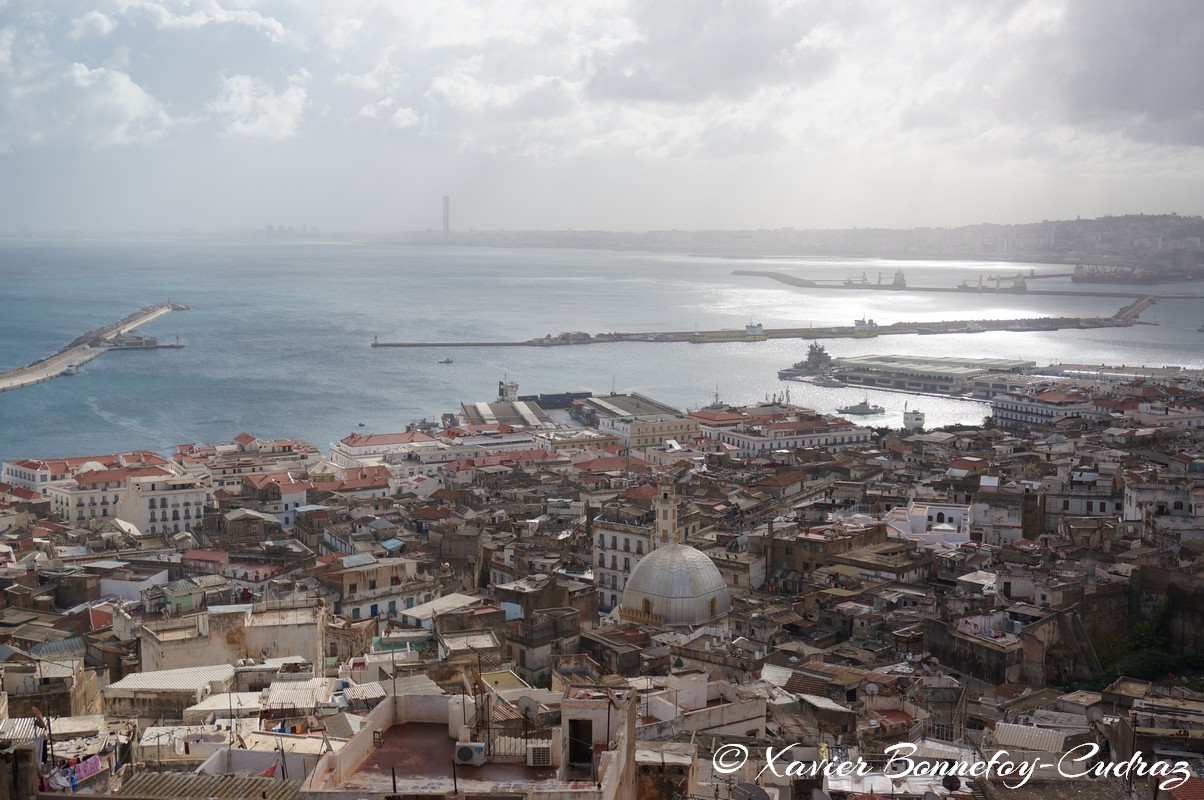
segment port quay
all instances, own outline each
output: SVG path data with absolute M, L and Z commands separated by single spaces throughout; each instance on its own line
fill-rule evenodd
M 371 347 L 429 348 L 468 347 L 542 347 L 599 344 L 617 342 L 687 342 L 696 344 L 763 341 L 770 339 L 866 338 L 883 335 L 950 334 L 990 331 L 1046 331 L 1070 328 L 1092 328 L 1125 327 L 1139 323 L 1140 314 L 1161 298 L 1201 299 L 1204 295 L 1058 290 L 1031 290 L 1029 294 L 1099 297 L 1112 297 L 1132 300 L 1109 317 L 1048 317 L 995 320 L 956 320 L 937 323 L 923 322 L 899 322 L 883 325 L 860 319 L 850 326 L 783 328 L 765 328 L 755 323 L 742 329 L 694 331 L 585 333 L 567 332 L 519 341 L 442 341 L 438 342 L 384 341 L 374 338 Z M 779 273 L 739 271 L 735 274 L 769 277 L 787 283 L 813 287 L 812 282 Z M 824 289 L 891 289 L 890 285 L 858 284 L 853 286 L 820 286 Z M 905 287 L 908 292 L 963 292 L 955 288 L 933 287 Z
M 50 356 L 23 367 L 0 373 L 0 392 L 7 391 L 41 383 L 72 372 L 76 368 L 109 351 L 158 348 L 176 348 L 184 346 L 179 344 L 159 344 L 149 337 L 135 337 L 127 342 L 124 338 L 130 332 L 175 310 L 187 310 L 188 306 L 169 302 L 148 306 L 115 322 L 80 335 L 61 350 Z

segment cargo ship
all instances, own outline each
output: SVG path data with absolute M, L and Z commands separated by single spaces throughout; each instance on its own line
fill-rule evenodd
M 969 281 L 964 281 L 956 286 L 959 291 L 994 293 L 1018 293 L 1027 291 L 1027 285 L 1026 280 L 1022 273 L 1017 273 L 1016 277 L 1008 278 L 998 275 L 988 276 L 985 283 L 981 273 L 976 284 Z M 995 285 L 989 285 L 992 280 Z M 1010 282 L 1005 285 L 1005 281 Z
M 766 341 L 768 337 L 765 333 L 762 324 L 748 324 L 743 331 L 736 329 L 724 329 L 717 332 L 697 333 L 688 338 L 691 343 L 742 342 Z

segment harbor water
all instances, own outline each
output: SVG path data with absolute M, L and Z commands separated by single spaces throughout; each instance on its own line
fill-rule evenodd
M 739 260 L 634 252 L 305 243 L 0 240 L 0 369 L 19 367 L 51 354 L 81 333 L 167 299 L 191 307 L 160 318 L 139 331 L 185 348 L 110 353 L 85 365 L 79 374 L 0 394 L 0 458 L 43 457 L 143 449 L 165 452 L 184 442 L 226 441 L 239 433 L 306 439 L 321 448 L 352 432 L 389 431 L 495 395 L 499 379 L 517 379 L 522 394 L 568 390 L 637 391 L 684 409 L 708 405 L 716 391 L 726 403 L 749 403 L 789 391 L 791 401 L 827 413 L 867 398 L 888 413 L 861 419 L 866 425 L 900 425 L 905 402 L 926 412 L 928 424 L 979 423 L 989 410 L 985 403 L 782 382 L 776 372 L 805 357 L 807 340 L 699 344 L 633 342 L 538 348 L 391 349 L 369 347 L 375 335 L 383 341 L 518 340 L 579 330 L 587 333 L 738 328 L 755 321 L 768 328 L 845 325 L 862 316 L 879 322 L 1112 315 L 1131 298 L 1030 296 L 1022 294 L 843 291 L 794 287 L 764 278 L 732 275 L 736 269 L 772 270 L 817 280 L 882 275 L 886 283 L 901 268 L 911 286 L 955 286 L 983 274 L 1066 273 L 1068 267 L 963 261 L 900 261 L 854 258 Z M 1204 300 L 1163 299 L 1142 314 L 1144 324 L 1126 328 L 826 340 L 831 355 L 900 353 L 1108 364 L 1204 366 Z M 1033 288 L 1076 289 L 1067 277 L 1029 282 Z M 1149 286 L 1150 293 L 1193 292 L 1200 285 Z

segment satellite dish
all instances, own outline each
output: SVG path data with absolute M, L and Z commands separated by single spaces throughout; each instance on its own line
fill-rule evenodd
M 820 789 L 814 788 L 811 792 L 811 800 L 831 800 L 828 794 Z
M 956 775 L 947 775 L 942 780 L 942 786 L 951 792 L 957 792 L 961 787 L 961 781 Z
M 928 791 L 923 795 L 923 800 L 941 800 L 940 796 L 934 792 Z
M 1086 717 L 1090 723 L 1097 723 L 1103 720 L 1104 715 L 1102 710 L 1097 705 L 1087 709 Z
M 734 797 L 738 796 L 750 800 L 770 800 L 768 793 L 761 787 L 752 783 L 739 783 L 734 788 L 737 793 L 732 795 Z
M 870 696 L 873 697 L 878 695 L 880 690 L 879 686 L 875 683 L 871 682 L 865 686 L 865 693 Z
M 523 716 L 528 719 L 532 719 L 538 712 L 538 703 L 532 697 L 523 695 L 519 698 L 517 702 L 518 707 Z

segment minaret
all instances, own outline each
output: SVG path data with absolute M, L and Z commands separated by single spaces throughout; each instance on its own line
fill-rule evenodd
M 656 518 L 652 549 L 662 546 L 679 543 L 678 516 L 678 505 L 674 485 L 669 482 L 659 482 L 658 487 L 658 492 L 654 507 Z

